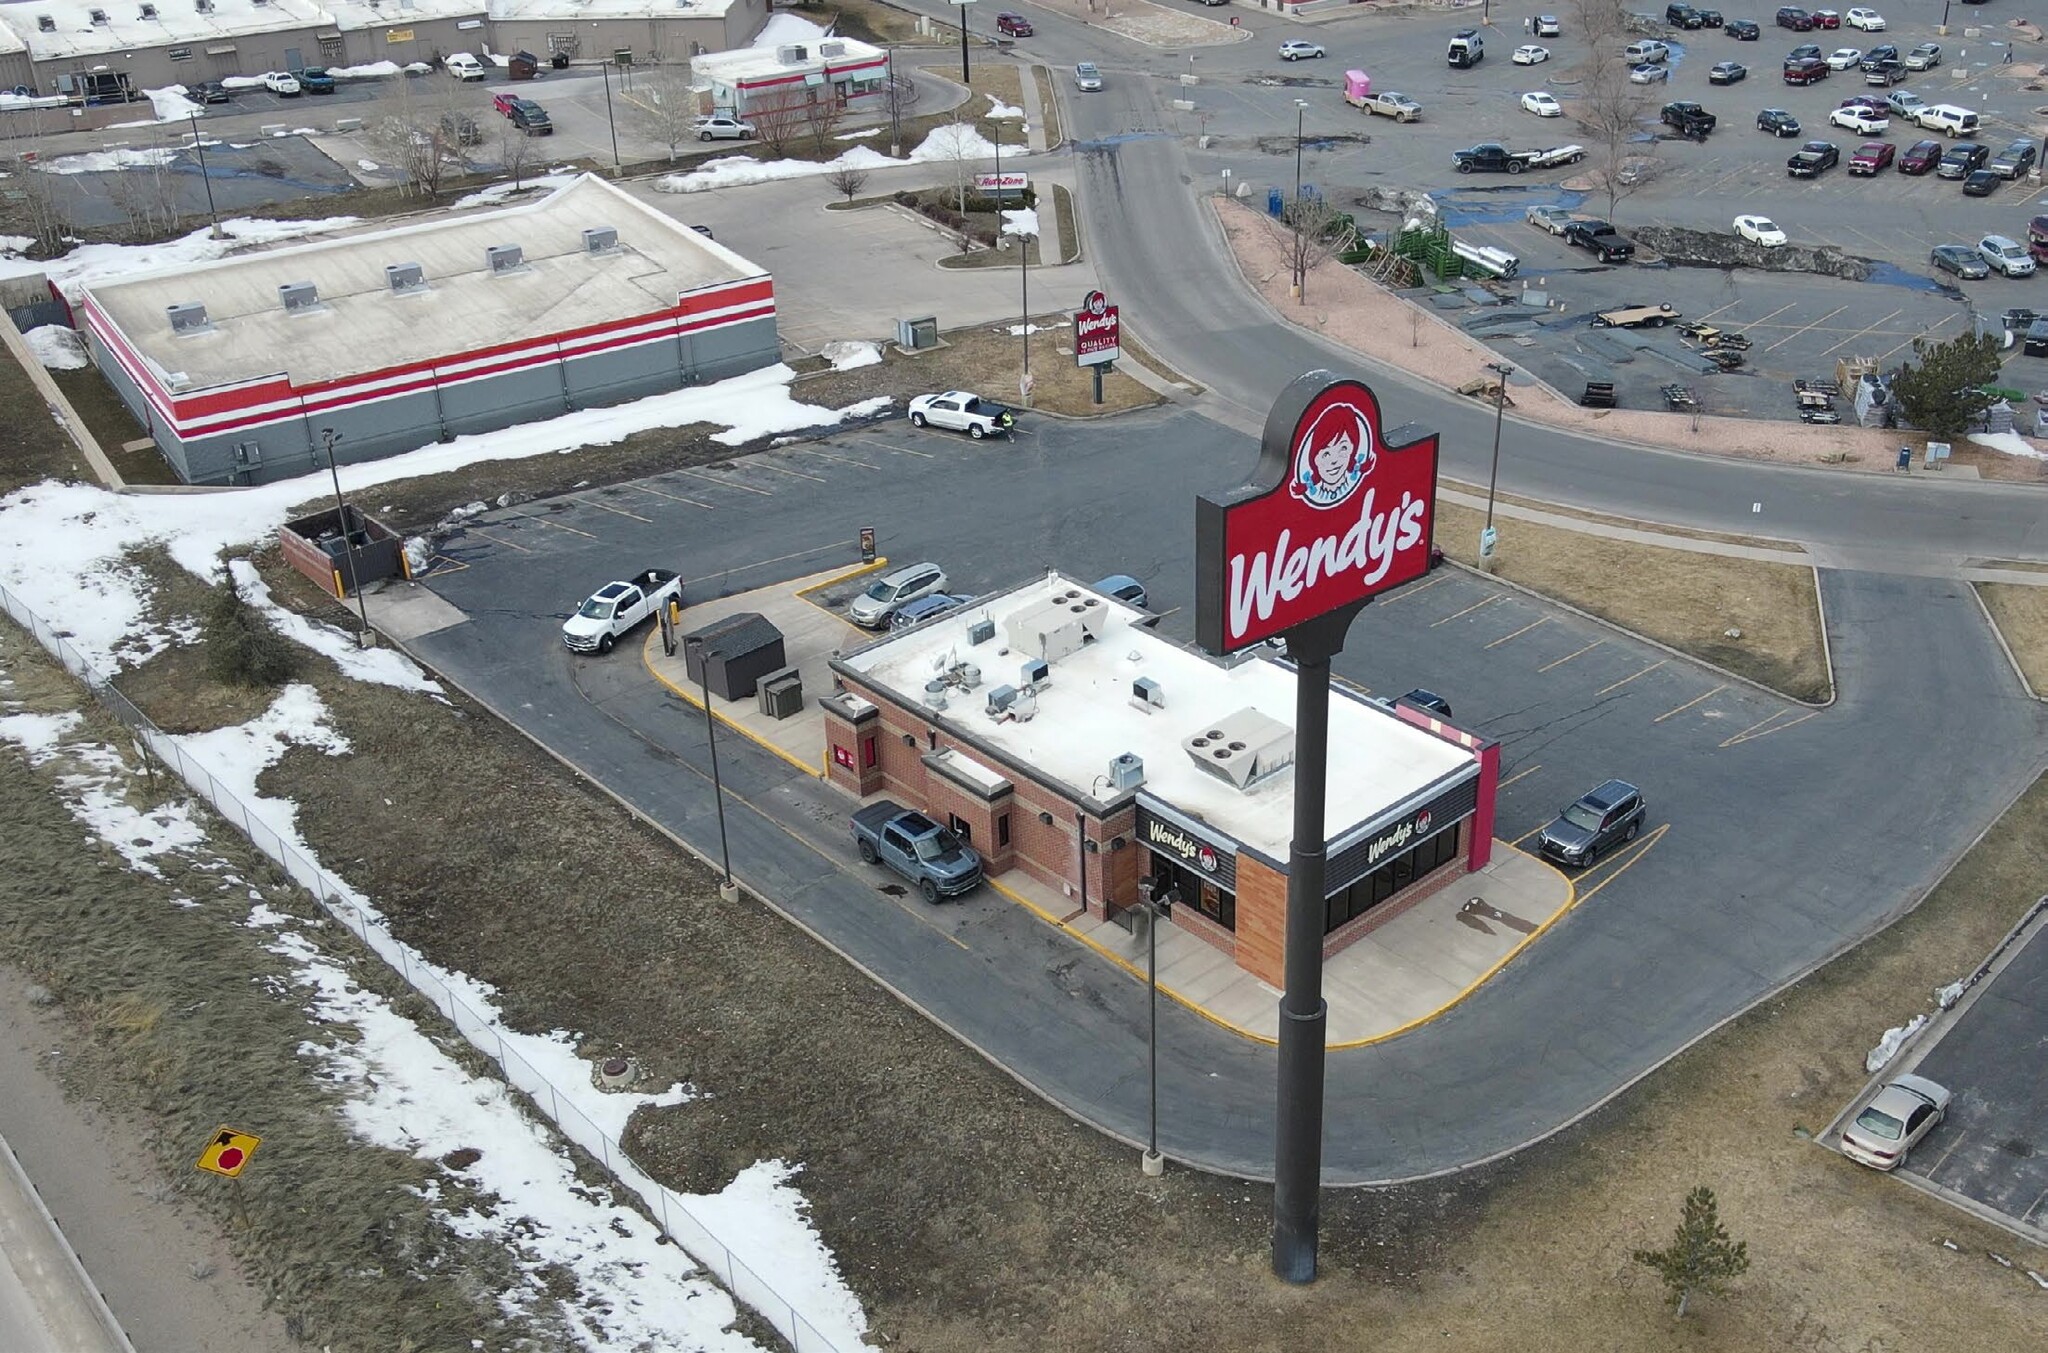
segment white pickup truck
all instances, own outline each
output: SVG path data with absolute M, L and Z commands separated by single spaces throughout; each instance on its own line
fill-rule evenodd
M 908 406 L 909 422 L 920 428 L 927 426 L 966 432 L 976 440 L 997 435 L 1014 435 L 1015 415 L 1008 407 L 965 391 L 956 390 L 913 397 Z
M 649 569 L 628 580 L 610 582 L 590 596 L 563 625 L 563 642 L 569 650 L 584 653 L 609 653 L 618 639 L 642 622 L 654 616 L 672 602 L 679 607 L 682 602 L 682 582 L 673 571 Z

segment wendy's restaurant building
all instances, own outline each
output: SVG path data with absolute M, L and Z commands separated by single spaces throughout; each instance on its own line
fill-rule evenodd
M 1099 918 L 1138 904 L 1142 877 L 1173 888 L 1169 917 L 1265 982 L 1280 985 L 1294 787 L 1294 670 L 1268 655 L 1216 659 L 1156 634 L 1154 616 L 1054 572 L 836 657 L 831 665 L 843 688 L 822 698 L 829 779 L 853 795 L 894 797 L 946 823 L 981 853 L 992 877 L 1019 870 Z M 1386 706 L 1332 686 L 1323 931 L 1326 957 L 1490 861 L 1499 746 L 1406 705 Z

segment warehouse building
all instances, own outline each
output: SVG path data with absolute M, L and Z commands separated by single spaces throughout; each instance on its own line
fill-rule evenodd
M 1053 573 L 837 657 L 831 665 L 843 689 L 822 698 L 829 779 L 858 797 L 886 794 L 948 824 L 983 855 L 990 876 L 1020 870 L 1099 918 L 1138 904 L 1141 877 L 1176 890 L 1170 917 L 1266 983 L 1280 984 L 1293 797 L 1295 675 L 1268 657 L 1220 661 L 1158 636 L 1149 614 Z M 1490 861 L 1499 746 L 1406 705 L 1385 707 L 1338 686 L 1331 700 L 1324 923 L 1326 956 Z
M 780 356 L 771 278 L 747 260 L 591 175 L 537 202 L 136 275 L 81 289 L 74 317 L 98 366 L 185 482 L 244 485 L 295 476 L 324 465 L 325 432 L 334 432 L 341 461 L 373 460 L 443 440 L 726 378 L 776 362 Z
M 574 60 L 599 60 L 624 54 L 632 64 L 680 63 L 698 53 L 744 46 L 764 27 L 769 15 L 768 0 L 490 0 L 493 49 L 500 52 L 526 50 L 545 57 L 561 51 Z

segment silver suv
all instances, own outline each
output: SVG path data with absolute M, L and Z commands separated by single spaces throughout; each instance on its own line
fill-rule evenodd
M 1993 234 L 1982 237 L 1976 248 L 1989 267 L 2009 278 L 2031 276 L 2035 270 L 2035 263 L 2024 247 L 2009 237 Z
M 910 602 L 945 589 L 947 580 L 943 570 L 936 563 L 924 562 L 892 570 L 872 583 L 848 606 L 848 617 L 854 623 L 868 629 L 878 629 L 885 626 L 896 611 Z

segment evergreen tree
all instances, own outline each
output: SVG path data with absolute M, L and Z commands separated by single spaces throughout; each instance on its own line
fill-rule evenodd
M 230 575 L 215 584 L 202 620 L 202 635 L 207 646 L 207 664 L 214 678 L 227 684 L 270 687 L 288 681 L 296 670 L 296 654 L 292 644 L 271 625 L 266 618 L 248 605 Z
M 1683 1318 L 1693 1292 L 1725 1293 L 1728 1280 L 1740 1275 L 1750 1267 L 1745 1242 L 1732 1241 L 1718 1218 L 1718 1207 L 1712 1190 L 1702 1184 L 1688 1194 L 1672 1244 L 1662 1251 L 1635 1251 L 1634 1260 L 1656 1270 L 1667 1287 L 1667 1300 L 1675 1306 L 1677 1316 Z
M 1904 364 L 1892 385 L 1906 419 L 1936 440 L 1948 440 L 1966 431 L 1992 402 L 1992 397 L 1980 388 L 1996 378 L 2000 369 L 1997 340 L 1991 335 L 1966 334 L 1944 342 L 1930 343 L 1923 339 L 1914 340 L 1915 361 Z

